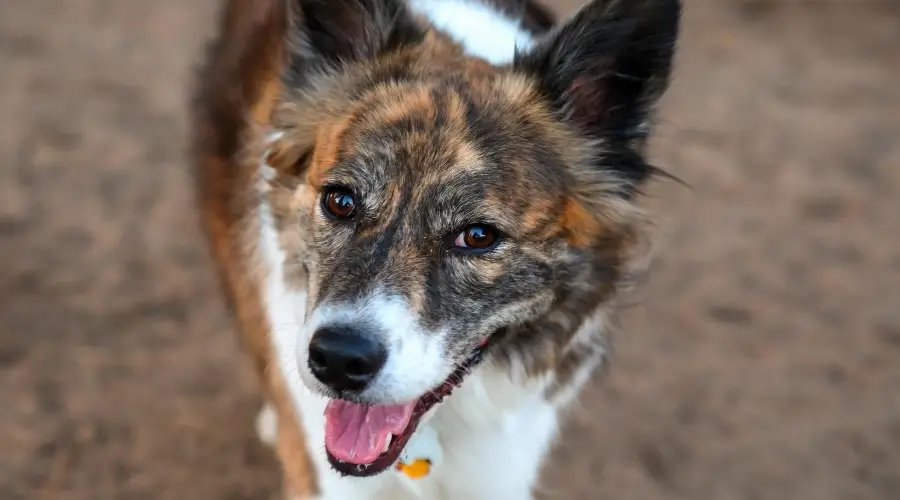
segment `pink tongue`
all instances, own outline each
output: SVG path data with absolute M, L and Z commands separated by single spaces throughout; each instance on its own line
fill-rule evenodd
M 329 452 L 336 458 L 344 462 L 356 464 L 369 464 L 375 461 L 383 451 L 388 434 L 399 435 L 405 430 L 411 417 L 415 402 L 405 404 L 364 406 L 341 400 L 331 400 L 325 410 L 325 445 Z

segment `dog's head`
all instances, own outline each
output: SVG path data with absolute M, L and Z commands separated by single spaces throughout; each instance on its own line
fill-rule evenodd
M 284 259 L 287 287 L 306 293 L 306 303 L 297 303 L 299 370 L 308 386 L 328 397 L 383 408 L 408 421 L 415 408 L 406 406 L 437 390 L 480 349 L 515 345 L 517 328 L 530 343 L 559 347 L 582 318 L 609 298 L 635 235 L 633 198 L 654 171 L 643 159 L 643 144 L 649 132 L 652 108 L 667 86 L 678 26 L 678 0 L 595 0 L 556 30 L 537 37 L 501 67 L 467 55 L 460 45 L 419 18 L 400 0 L 304 0 L 296 5 L 283 98 L 274 111 L 273 124 L 280 134 L 266 155 L 275 175 L 270 180 L 269 202 Z M 542 325 L 542 332 L 526 330 L 529 325 Z

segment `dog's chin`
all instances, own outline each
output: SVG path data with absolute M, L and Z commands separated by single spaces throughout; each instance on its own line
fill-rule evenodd
M 450 396 L 455 388 L 462 384 L 465 378 L 483 358 L 483 347 L 480 347 L 454 370 L 443 382 L 417 399 L 404 404 L 363 404 L 332 396 L 326 408 L 325 451 L 329 462 L 333 469 L 342 475 L 358 477 L 369 477 L 377 475 L 394 466 L 419 425 L 432 414 L 432 410 Z

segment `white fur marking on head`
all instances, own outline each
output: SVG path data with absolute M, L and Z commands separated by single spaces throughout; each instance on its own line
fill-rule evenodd
M 435 27 L 445 32 L 458 42 L 463 45 L 469 55 L 480 57 L 493 64 L 504 64 L 512 61 L 516 48 L 530 48 L 533 40 L 529 33 L 522 29 L 520 22 L 510 18 L 486 5 L 474 0 L 410 0 L 409 5 L 416 12 L 428 18 Z

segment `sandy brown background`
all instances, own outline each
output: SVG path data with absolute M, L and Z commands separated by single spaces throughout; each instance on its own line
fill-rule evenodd
M 900 500 L 900 75 L 900 6 L 893 0 L 688 0 L 677 77 L 665 101 L 653 158 L 692 185 L 691 191 L 671 183 L 656 186 L 649 204 L 663 219 L 659 261 L 629 312 L 609 376 L 589 388 L 549 466 L 543 491 L 547 499 Z M 184 156 L 186 91 L 202 41 L 211 33 L 216 0 L 2 0 L 0 24 L 0 500 L 265 499 L 275 491 L 278 475 L 270 452 L 257 443 L 251 424 L 259 402 L 238 351 L 196 228 Z M 564 11 L 578 2 L 558 2 Z

